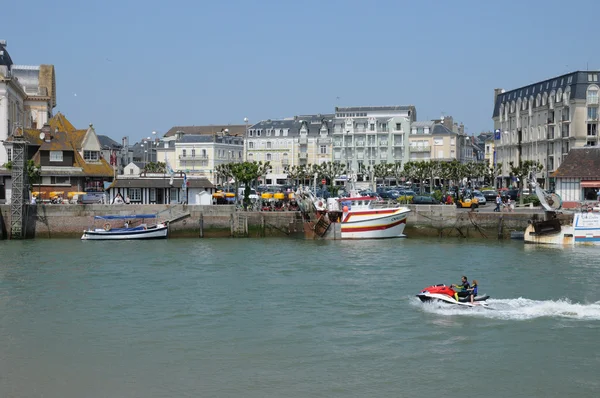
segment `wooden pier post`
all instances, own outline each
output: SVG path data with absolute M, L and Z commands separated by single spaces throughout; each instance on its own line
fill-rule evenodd
M 199 237 L 202 238 L 204 237 L 203 230 L 203 213 L 200 213 L 199 224 Z
M 232 237 L 236 236 L 234 234 L 234 217 L 233 212 L 230 216 L 230 236 Z

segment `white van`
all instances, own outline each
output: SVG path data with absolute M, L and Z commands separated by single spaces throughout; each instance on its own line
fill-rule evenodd
M 249 197 L 250 200 L 258 200 L 259 198 L 259 196 L 254 188 L 250 188 L 250 192 Z M 238 198 L 241 200 L 243 200 L 245 192 L 245 187 L 240 187 L 238 190 Z

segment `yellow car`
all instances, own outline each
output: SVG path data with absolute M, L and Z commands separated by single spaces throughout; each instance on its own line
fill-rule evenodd
M 479 203 L 477 198 L 470 198 L 465 197 L 458 199 L 456 202 L 456 206 L 459 208 L 472 208 L 474 209 L 479 207 Z

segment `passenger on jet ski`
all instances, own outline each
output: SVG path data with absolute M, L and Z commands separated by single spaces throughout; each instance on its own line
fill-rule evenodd
M 462 275 L 462 283 L 459 285 L 455 284 L 451 284 L 452 289 L 453 288 L 462 289 L 458 292 L 455 292 L 454 297 L 456 301 L 459 301 L 459 297 L 468 297 L 472 294 L 471 293 L 470 291 L 471 287 L 466 276 Z
M 469 298 L 470 296 L 470 301 L 473 305 L 474 302 L 474 299 L 477 295 L 478 288 L 478 284 L 477 280 L 474 279 L 470 289 L 468 289 L 470 293 Z

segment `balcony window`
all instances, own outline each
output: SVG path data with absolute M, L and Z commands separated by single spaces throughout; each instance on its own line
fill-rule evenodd
M 266 154 L 266 159 L 267 161 L 271 161 L 272 159 L 272 155 L 269 153 Z
M 182 157 L 186 157 L 186 149 L 183 149 L 182 152 Z
M 373 123 L 369 124 L 369 131 L 375 131 L 375 125 L 376 124 Z
M 595 123 L 588 123 L 587 126 L 587 136 L 597 136 L 597 124 Z
M 402 129 L 402 124 L 400 123 L 396 123 L 396 127 L 394 128 L 398 131 L 401 131 Z
M 61 151 L 50 151 L 49 158 L 50 162 L 62 162 L 63 160 L 63 152 Z
M 586 146 L 595 146 L 597 145 L 597 141 L 593 140 L 589 140 L 586 142 Z
M 590 104 L 598 104 L 598 90 L 593 88 L 587 90 L 587 103 Z
M 248 142 L 248 149 L 254 149 L 254 142 Z
M 7 153 L 7 160 L 8 162 L 12 162 L 12 149 L 10 148 L 8 148 L 6 149 Z
M 272 149 L 272 144 L 271 142 L 267 142 L 266 144 L 266 148 L 268 149 Z
M 192 149 L 191 156 L 194 157 L 195 157 L 196 153 L 195 154 L 195 149 Z
M 587 116 L 588 120 L 597 120 L 598 116 L 598 108 L 596 107 L 587 107 Z
M 320 154 L 327 154 L 327 146 L 325 145 L 320 145 Z

